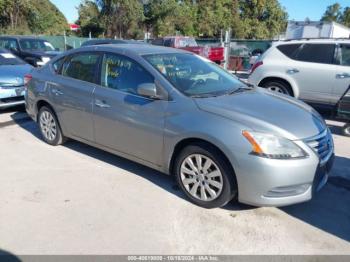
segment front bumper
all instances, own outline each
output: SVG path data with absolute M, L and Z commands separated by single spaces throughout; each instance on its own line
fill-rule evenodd
M 12 88 L 0 88 L 0 109 L 6 108 L 14 106 L 21 105 L 25 103 L 24 97 L 25 91 L 24 87 L 16 87 Z
M 316 192 L 320 190 L 326 183 L 328 179 L 328 175 L 332 167 L 334 156 L 332 145 L 326 158 L 321 160 L 317 153 L 305 143 L 299 140 L 298 144 L 307 152 L 309 156 L 303 159 L 287 160 L 268 159 L 259 157 L 252 155 L 241 154 L 235 155 L 236 163 L 242 163 L 235 167 L 239 193 L 238 198 L 239 202 L 255 206 L 284 206 L 304 202 L 310 200 Z

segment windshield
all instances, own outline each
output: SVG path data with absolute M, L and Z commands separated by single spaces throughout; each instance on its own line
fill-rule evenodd
M 0 51 L 0 65 L 20 65 L 25 64 L 25 62 L 18 58 L 14 55 L 11 53 L 4 51 Z
M 145 55 L 144 58 L 170 81 L 174 87 L 187 96 L 196 97 L 206 97 L 222 95 L 231 93 L 243 88 L 248 88 L 244 84 L 229 73 L 225 71 L 218 66 L 212 63 L 206 62 L 194 55 L 188 54 L 174 53 L 176 54 L 167 54 Z
M 55 50 L 51 43 L 48 42 L 44 40 L 38 39 L 23 39 L 19 41 L 20 43 L 20 45 L 23 50 L 40 51 L 53 51 Z

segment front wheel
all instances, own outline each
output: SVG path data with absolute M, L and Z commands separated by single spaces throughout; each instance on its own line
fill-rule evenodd
M 192 202 L 204 208 L 215 208 L 223 206 L 233 199 L 237 192 L 237 187 L 233 172 L 225 159 L 219 151 L 213 146 L 202 143 L 191 145 L 183 149 L 177 158 L 175 165 L 175 173 L 178 184 L 182 190 L 190 200 Z
M 65 138 L 63 135 L 61 130 L 57 119 L 54 113 L 53 112 L 49 107 L 43 106 L 40 110 L 38 116 L 38 121 L 40 130 L 43 138 L 45 142 L 49 144 L 54 146 L 62 144 L 65 142 Z
M 345 136 L 349 136 L 350 138 L 350 124 L 346 124 L 343 128 L 343 133 Z

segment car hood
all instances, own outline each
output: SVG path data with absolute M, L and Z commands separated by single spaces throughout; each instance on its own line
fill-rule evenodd
M 311 137 L 316 135 L 325 130 L 326 125 L 322 117 L 313 109 L 304 103 L 293 98 L 275 93 L 269 92 L 260 88 L 254 88 L 254 89 L 237 93 L 230 95 L 207 98 L 199 98 L 193 99 L 200 109 L 236 121 L 250 129 L 255 131 L 272 133 L 293 140 L 297 140 Z
M 7 86 L 20 86 L 24 84 L 24 75 L 28 73 L 32 70 L 32 66 L 28 64 L 24 64 L 22 65 L 0 65 L 0 85 Z

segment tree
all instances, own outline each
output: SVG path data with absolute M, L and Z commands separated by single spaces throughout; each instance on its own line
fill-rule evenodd
M 195 7 L 191 1 L 165 0 L 151 0 L 144 4 L 145 23 L 147 31 L 152 31 L 155 36 L 175 35 L 178 32 L 182 34 L 189 35 L 193 35 L 196 33 L 195 26 L 196 14 Z
M 216 37 L 220 35 L 221 30 L 233 29 L 234 35 L 238 35 L 240 31 L 239 12 L 238 4 L 239 4 L 237 0 L 218 0 L 214 1 L 208 0 L 198 0 L 197 3 L 197 22 L 198 34 L 209 37 L 216 36 Z
M 0 0 L 0 30 L 2 33 L 19 34 L 29 34 L 33 33 L 38 34 L 62 34 L 64 30 L 68 30 L 68 24 L 63 14 L 48 0 Z
M 96 0 L 97 5 L 100 9 L 101 18 L 103 22 L 106 29 L 106 35 L 110 37 L 116 36 L 120 38 L 136 38 L 141 37 L 143 33 L 142 28 L 142 23 L 144 19 L 143 10 L 143 4 L 138 0 Z
M 87 35 L 88 37 L 91 32 L 92 37 L 97 37 L 104 32 L 105 29 L 100 21 L 100 12 L 96 3 L 90 0 L 86 0 L 80 4 L 78 8 L 78 13 L 79 17 L 76 24 L 80 25 L 81 29 L 81 34 L 86 37 Z
M 341 23 L 348 27 L 350 27 L 350 7 L 346 7 L 343 12 L 341 18 Z
M 340 19 L 342 15 L 341 11 L 342 9 L 339 3 L 335 3 L 335 4 L 328 6 L 324 14 L 321 19 L 321 21 L 330 22 L 334 21 L 335 22 L 340 22 Z
M 248 39 L 270 39 L 275 37 L 284 32 L 287 25 L 287 21 L 288 15 L 277 0 L 240 0 L 240 15 L 242 23 L 244 37 Z

